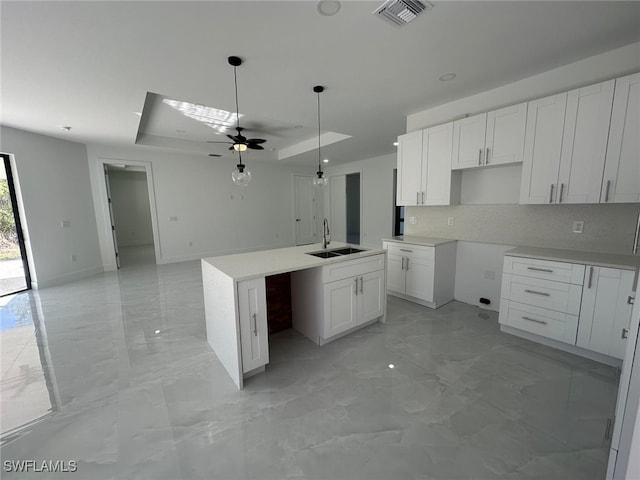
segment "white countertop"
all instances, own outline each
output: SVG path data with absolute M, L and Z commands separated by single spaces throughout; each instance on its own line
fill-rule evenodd
M 326 250 L 348 247 L 363 249 L 363 252 L 337 257 L 325 259 L 310 255 L 306 253 L 324 250 L 321 243 L 299 246 L 229 255 L 203 258 L 201 262 L 206 262 L 237 281 L 245 280 L 321 266 L 348 260 L 352 260 L 386 252 L 382 249 L 374 249 L 338 242 L 331 242 Z
M 381 240 L 385 241 L 400 242 L 410 244 L 428 246 L 435 246 L 452 242 L 456 242 L 458 240 L 432 237 L 413 236 L 407 235 L 402 236 L 396 236 L 389 238 L 384 238 Z
M 634 270 L 640 268 L 640 256 L 617 254 L 612 254 L 597 252 L 531 247 L 519 247 L 505 252 L 505 255 L 524 257 L 589 265 Z

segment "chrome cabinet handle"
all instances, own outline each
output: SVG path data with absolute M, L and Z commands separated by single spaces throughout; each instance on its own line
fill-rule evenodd
M 562 201 L 563 192 L 564 188 L 564 183 L 561 183 L 560 191 L 559 194 L 559 198 L 558 203 L 561 203 Z
M 360 293 L 363 294 L 363 278 L 361 275 L 360 280 Z
M 528 270 L 530 270 L 544 272 L 549 273 L 553 273 L 553 270 L 549 269 L 546 269 L 534 267 L 527 267 Z
M 609 180 L 607 180 L 605 191 L 605 197 L 604 201 L 605 203 L 609 201 L 609 194 L 611 181 Z
M 628 337 L 629 330 L 625 328 L 622 329 L 621 338 L 623 339 L 627 339 Z
M 257 317 L 255 312 L 253 315 L 252 314 L 254 324 L 253 331 L 254 336 L 257 336 Z
M 404 270 L 404 265 L 405 257 L 402 257 L 401 264 L 401 269 Z
M 635 297 L 633 296 L 628 296 L 627 300 L 627 304 L 632 305 L 633 305 L 635 301 Z
M 482 164 L 482 149 L 479 149 L 478 165 L 481 166 Z
M 551 184 L 550 187 L 550 192 L 549 203 L 553 203 L 553 198 L 554 184 Z
M 534 291 L 533 290 L 525 289 L 524 292 L 537 295 L 549 297 L 550 295 L 550 293 Z
M 406 249 L 402 249 L 401 247 L 400 251 L 412 253 L 412 250 Z
M 426 203 L 425 202 L 425 192 L 422 192 L 422 204 Z
M 409 268 L 409 259 L 407 256 L 406 261 L 406 269 L 408 272 Z
M 417 206 L 420 202 L 419 201 L 419 192 L 416 192 L 416 204 Z
M 545 321 L 532 318 L 526 316 L 522 316 L 522 319 L 536 323 L 544 325 L 547 325 L 547 322 Z
M 358 279 L 356 276 L 355 281 L 355 294 L 357 297 L 358 293 Z
M 489 159 L 489 155 L 490 149 L 488 148 L 486 148 L 485 159 L 485 165 L 488 165 Z
M 593 265 L 592 267 L 591 265 L 590 270 L 588 282 L 588 287 L 589 289 L 592 288 L 592 281 L 594 269 Z

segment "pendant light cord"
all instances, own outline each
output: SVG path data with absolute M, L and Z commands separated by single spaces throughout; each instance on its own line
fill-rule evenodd
M 320 125 L 320 92 L 317 92 L 317 102 L 318 124 L 318 173 L 322 173 L 321 162 L 321 143 L 320 136 L 321 132 Z
M 239 122 L 239 114 L 238 97 L 237 74 L 237 68 L 238 67 L 234 66 L 234 75 L 235 97 L 236 109 L 237 135 L 241 135 L 240 127 Z M 241 152 L 239 149 L 238 151 L 239 157 L 239 162 L 241 166 L 242 164 Z

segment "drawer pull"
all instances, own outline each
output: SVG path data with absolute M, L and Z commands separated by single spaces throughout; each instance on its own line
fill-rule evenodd
M 534 267 L 527 267 L 528 270 L 538 271 L 540 272 L 553 273 L 553 270 L 549 269 L 546 269 Z
M 549 293 L 541 292 L 525 289 L 524 292 L 537 295 L 549 297 L 550 295 Z
M 536 323 L 544 325 L 547 325 L 547 322 L 545 321 L 532 318 L 526 316 L 522 316 L 522 319 Z
M 406 249 L 402 249 L 401 247 L 400 251 L 407 252 L 413 253 L 412 252 L 412 250 Z

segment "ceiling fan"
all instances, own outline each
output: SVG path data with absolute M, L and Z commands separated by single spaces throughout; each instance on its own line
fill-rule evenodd
M 244 129 L 240 127 L 239 120 L 237 81 L 236 68 L 242 64 L 242 59 L 236 56 L 232 56 L 228 57 L 228 64 L 234 67 L 235 101 L 236 99 L 236 118 L 237 123 L 235 129 L 237 131 L 237 135 L 226 135 L 232 141 L 207 141 L 207 143 L 224 143 L 232 145 L 228 149 L 237 152 L 243 152 L 248 149 L 257 150 L 264 150 L 261 144 L 266 142 L 266 139 L 254 138 L 247 138 L 242 133 Z M 218 156 L 220 155 L 212 154 L 209 156 Z

